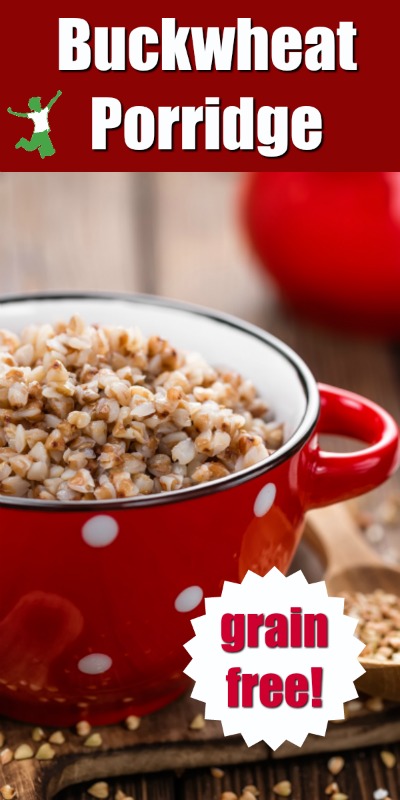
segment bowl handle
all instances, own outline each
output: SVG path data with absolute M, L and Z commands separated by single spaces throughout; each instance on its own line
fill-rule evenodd
M 345 500 L 369 491 L 383 482 L 394 472 L 400 461 L 399 438 L 399 429 L 393 418 L 378 405 L 354 393 L 325 385 L 319 384 L 321 403 L 320 417 L 316 429 L 316 433 L 310 442 L 306 457 L 307 483 L 305 503 L 307 508 L 315 508 Z M 348 453 L 325 452 L 319 448 L 318 433 L 336 434 L 364 441 L 368 446 L 360 451 Z

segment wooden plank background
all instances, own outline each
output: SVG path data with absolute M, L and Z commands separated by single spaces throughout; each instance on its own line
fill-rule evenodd
M 392 345 L 352 338 L 343 333 L 317 329 L 283 308 L 271 283 L 257 271 L 239 223 L 239 199 L 242 174 L 236 173 L 49 173 L 0 173 L 0 293 L 87 289 L 152 292 L 214 307 L 253 321 L 281 337 L 301 354 L 319 380 L 358 391 L 383 404 L 400 421 L 400 367 L 399 348 Z M 326 758 L 321 756 L 278 763 L 227 769 L 222 788 L 237 791 L 247 783 L 255 783 L 262 790 L 262 800 L 270 800 L 273 782 L 289 775 L 294 783 L 293 800 L 317 800 L 323 796 L 327 781 Z M 194 770 L 182 776 L 168 773 L 112 783 L 114 789 L 119 787 L 137 800 L 173 800 L 217 800 L 221 787 L 207 770 Z M 393 800 L 399 798 L 400 775 L 398 769 L 384 773 L 377 749 L 348 754 L 341 788 L 353 800 L 372 800 L 372 790 L 385 785 Z M 377 547 L 388 561 L 400 562 L 399 525 L 390 525 Z M 364 508 L 375 510 L 387 497 L 399 498 L 399 477 L 394 478 L 363 501 Z M 84 787 L 65 790 L 63 800 L 87 796 Z
M 255 271 L 248 269 L 249 255 L 241 240 L 235 221 L 240 174 L 224 173 L 3 173 L 0 177 L 0 287 L 2 292 L 31 291 L 58 289 L 110 289 L 130 291 L 149 291 L 190 300 L 253 317 L 260 306 L 260 281 Z

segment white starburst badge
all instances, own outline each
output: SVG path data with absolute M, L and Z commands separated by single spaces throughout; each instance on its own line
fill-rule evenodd
M 343 703 L 358 696 L 353 682 L 364 672 L 357 658 L 364 646 L 354 635 L 357 620 L 344 615 L 344 598 L 328 597 L 325 582 L 309 584 L 300 570 L 287 578 L 274 567 L 263 578 L 249 570 L 241 584 L 225 582 L 221 596 L 205 599 L 206 614 L 191 621 L 196 635 L 185 646 L 192 659 L 185 671 L 195 682 L 192 697 L 206 703 L 205 718 L 221 721 L 225 735 L 241 733 L 248 747 L 263 740 L 274 750 L 287 740 L 300 747 L 309 733 L 325 736 L 328 720 L 344 718 Z

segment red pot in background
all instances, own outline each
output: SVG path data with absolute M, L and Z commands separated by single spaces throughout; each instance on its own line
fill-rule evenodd
M 286 300 L 310 318 L 337 326 L 395 338 L 400 332 L 399 298 L 400 294 L 400 173 L 367 172 L 311 173 L 306 172 L 268 173 L 252 173 L 248 178 L 243 199 L 243 214 L 252 244 L 264 267 L 276 280 Z

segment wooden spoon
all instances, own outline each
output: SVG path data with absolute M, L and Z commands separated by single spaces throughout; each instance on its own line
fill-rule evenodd
M 344 503 L 326 508 L 312 511 L 307 516 L 306 539 L 321 558 L 326 568 L 324 577 L 329 595 L 336 595 L 340 593 L 358 591 L 364 593 L 370 593 L 377 589 L 400 596 L 400 568 L 387 566 L 371 549 L 364 540 Z M 366 671 L 357 681 L 357 689 L 371 695 L 394 701 L 400 701 L 400 663 L 390 661 L 380 662 L 367 658 L 360 658 L 360 662 Z

